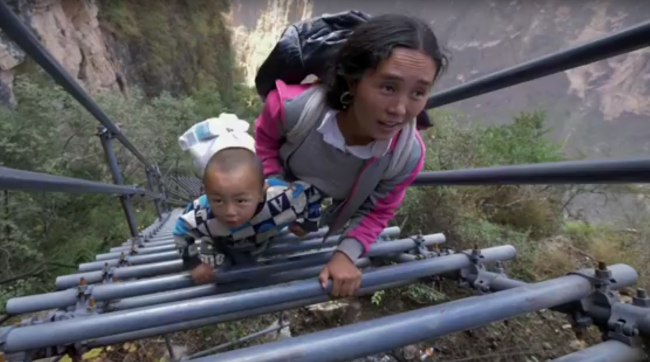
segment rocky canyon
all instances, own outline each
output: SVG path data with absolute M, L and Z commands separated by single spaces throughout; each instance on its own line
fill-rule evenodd
M 137 84 L 153 95 L 164 90 L 179 93 L 205 78 L 208 67 L 219 68 L 219 59 L 202 54 L 201 44 L 217 47 L 235 59 L 243 74 L 243 81 L 252 86 L 256 71 L 286 27 L 292 22 L 321 14 L 356 9 L 375 14 L 394 12 L 413 14 L 428 21 L 451 55 L 451 64 L 434 91 L 440 91 L 502 69 L 600 37 L 636 24 L 650 18 L 650 3 L 630 0 L 582 0 L 569 3 L 556 0 L 498 2 L 494 1 L 444 0 L 425 2 L 413 0 L 390 1 L 346 0 L 237 0 L 231 3 L 202 1 L 192 8 L 180 1 L 164 0 L 164 10 L 157 10 L 156 20 L 147 11 L 146 0 L 130 7 L 116 6 L 117 2 L 93 0 L 10 0 L 10 4 L 60 63 L 93 94 L 108 90 L 121 90 L 126 93 L 130 84 Z M 507 122 L 516 112 L 545 109 L 553 135 L 569 155 L 585 155 L 589 157 L 627 156 L 647 153 L 650 148 L 650 90 L 650 50 L 644 49 L 443 107 L 462 111 L 470 122 L 492 124 Z M 26 55 L 0 32 L 0 100 L 9 104 L 14 102 L 11 89 L 13 79 L 25 63 Z M 187 25 L 187 21 L 205 13 L 206 7 L 219 16 L 193 22 L 194 32 L 178 35 Z M 232 46 L 216 44 L 220 40 L 213 29 L 221 26 L 232 40 Z M 212 78 L 223 87 L 238 81 L 228 74 L 212 74 Z M 151 23 L 148 34 L 141 31 L 147 22 Z M 160 33 L 157 45 L 150 34 Z M 150 9 L 161 8 L 151 2 Z

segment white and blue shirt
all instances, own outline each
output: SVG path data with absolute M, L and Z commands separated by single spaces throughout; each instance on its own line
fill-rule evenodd
M 244 253 L 257 255 L 267 247 L 269 241 L 283 229 L 293 222 L 299 219 L 305 219 L 301 225 L 305 231 L 315 231 L 318 227 L 322 195 L 320 191 L 306 182 L 298 181 L 290 183 L 279 179 L 271 178 L 266 181 L 268 185 L 265 196 L 265 200 L 258 205 L 256 213 L 251 220 L 236 228 L 231 228 L 216 219 L 211 209 L 206 195 L 202 195 L 187 206 L 184 212 L 178 219 L 173 233 L 176 244 L 183 256 L 185 267 L 193 268 L 202 261 L 220 264 L 214 260 L 215 254 L 219 252 L 227 254 L 234 253 Z

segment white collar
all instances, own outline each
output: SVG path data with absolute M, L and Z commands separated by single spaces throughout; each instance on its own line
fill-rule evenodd
M 330 145 L 342 151 L 353 155 L 362 159 L 369 159 L 375 157 L 379 158 L 383 156 L 389 151 L 392 139 L 379 141 L 374 141 L 367 145 L 361 146 L 350 146 L 346 145 L 345 140 L 337 124 L 336 119 L 337 111 L 329 110 L 325 115 L 320 125 L 317 129 L 323 136 L 323 140 Z

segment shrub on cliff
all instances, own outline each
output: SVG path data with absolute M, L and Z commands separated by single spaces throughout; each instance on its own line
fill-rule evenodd
M 561 190 L 553 187 L 525 186 L 463 186 L 457 187 L 439 186 L 411 188 L 400 213 L 407 229 L 413 231 L 418 229 L 456 234 L 467 220 L 484 220 L 509 227 L 519 232 L 529 232 L 534 238 L 548 235 L 556 231 L 561 213 Z M 517 116 L 512 123 L 498 126 L 460 127 L 455 117 L 448 113 L 436 112 L 432 115 L 436 121 L 435 127 L 422 135 L 427 147 L 425 171 L 448 170 L 505 165 L 558 161 L 563 159 L 560 148 L 544 137 L 545 131 L 543 124 L 544 112 L 524 113 Z
M 41 193 L 0 190 L 0 266 L 0 281 L 24 273 L 37 272 L 25 282 L 1 285 L 0 306 L 4 307 L 3 299 L 13 295 L 32 293 L 47 287 L 56 275 L 73 273 L 78 263 L 92 261 L 96 254 L 106 250 L 109 245 L 126 240 L 129 234 L 125 218 L 117 198 L 105 195 L 56 193 Z M 99 139 L 96 135 L 98 123 L 80 104 L 42 73 L 18 76 L 14 90 L 19 104 L 15 110 L 0 108 L 0 166 L 112 183 L 111 177 Z M 236 110 L 241 114 L 254 114 L 256 103 L 216 103 L 210 95 L 203 97 L 173 97 L 166 92 L 155 98 L 146 98 L 142 92 L 134 88 L 128 100 L 119 93 L 108 93 L 94 98 L 99 106 L 148 160 L 161 166 L 189 169 L 188 157 L 178 148 L 177 137 L 194 123 L 224 111 Z M 147 185 L 142 165 L 115 139 L 113 144 L 126 184 Z M 155 215 L 152 203 L 145 199 L 135 199 L 134 203 L 138 225 L 145 226 L 153 222 Z M 247 90 L 242 87 L 239 91 L 245 94 Z M 49 266 L 44 272 L 41 266 Z

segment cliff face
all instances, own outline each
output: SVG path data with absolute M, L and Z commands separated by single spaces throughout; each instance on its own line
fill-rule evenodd
M 291 22 L 325 13 L 331 13 L 352 9 L 362 10 L 374 15 L 389 12 L 408 13 L 429 21 L 437 35 L 452 55 L 451 65 L 436 87 L 437 92 L 504 68 L 555 52 L 630 26 L 650 18 L 650 3 L 630 0 L 583 0 L 570 3 L 558 0 L 523 1 L 515 0 L 507 2 L 460 0 L 442 0 L 431 2 L 414 0 L 388 1 L 353 0 L 297 0 L 293 1 L 269 0 L 252 1 L 236 0 L 233 9 L 232 23 L 237 27 L 240 39 L 235 43 L 240 61 L 246 63 L 248 83 L 252 84 L 255 70 L 263 61 L 284 28 Z M 645 153 L 650 149 L 650 89 L 650 50 L 641 50 L 495 92 L 444 107 L 460 110 L 482 124 L 508 123 L 514 113 L 537 108 L 545 109 L 555 137 L 569 154 L 583 153 L 591 157 L 623 156 Z
M 231 50 L 231 33 L 227 17 L 230 6 L 229 0 L 166 0 L 162 1 L 148 0 L 135 1 L 119 0 L 98 0 L 100 5 L 99 17 L 105 40 L 124 72 L 128 80 L 141 86 L 147 95 L 156 95 L 165 90 L 173 94 L 188 93 L 207 87 L 219 92 L 223 99 L 232 95 L 233 85 L 239 80 L 233 69 L 234 56 Z
M 513 65 L 587 41 L 650 18 L 650 3 L 631 0 L 583 0 L 569 4 L 558 0 L 542 0 L 534 2 L 515 0 L 502 4 L 464 0 L 441 0 L 431 4 L 415 0 L 387 1 L 352 0 L 265 0 L 251 1 L 235 0 L 232 6 L 225 0 L 217 1 L 197 0 L 190 3 L 176 0 L 131 2 L 122 0 L 8 0 L 9 4 L 32 29 L 58 61 L 92 94 L 108 90 L 128 91 L 128 84 L 138 84 L 151 96 L 166 90 L 175 93 L 192 90 L 202 85 L 215 85 L 224 97 L 238 78 L 230 71 L 233 58 L 244 72 L 244 80 L 252 86 L 256 71 L 270 51 L 284 29 L 292 22 L 324 13 L 358 9 L 374 14 L 390 12 L 406 12 L 428 20 L 453 57 L 451 64 L 435 89 L 439 91 Z M 507 122 L 515 112 L 542 108 L 546 110 L 555 137 L 569 154 L 583 153 L 591 157 L 621 156 L 645 153 L 650 149 L 650 100 L 648 86 L 650 78 L 650 49 L 634 52 L 447 106 L 462 111 L 475 121 L 487 124 Z M 25 62 L 25 54 L 0 32 L 0 103 L 14 103 L 11 89 L 14 77 Z M 228 40 L 232 36 L 233 52 Z
M 194 0 L 190 2 L 175 0 L 156 1 L 150 0 L 135 1 L 119 0 L 8 0 L 9 5 L 30 28 L 50 52 L 75 79 L 91 94 L 112 90 L 121 90 L 128 96 L 129 85 L 137 84 L 149 95 L 156 95 L 166 91 L 176 94 L 194 91 L 204 86 L 221 93 L 222 99 L 230 95 L 234 83 L 238 80 L 233 68 L 234 55 L 231 49 L 230 30 L 228 23 L 229 1 Z M 0 31 L 0 103 L 11 104 L 15 102 L 12 91 L 13 78 L 25 68 L 26 54 Z
M 15 12 L 29 25 L 45 46 L 70 74 L 79 79 L 90 93 L 119 89 L 118 85 L 119 71 L 116 67 L 111 55 L 105 45 L 97 17 L 98 7 L 94 1 L 69 0 L 16 0 L 8 2 Z M 12 87 L 14 76 L 20 65 L 24 63 L 27 55 L 5 35 L 0 32 L 0 99 L 6 103 L 13 103 Z
M 256 72 L 270 52 L 286 27 L 295 21 L 313 17 L 313 2 L 302 0 L 265 0 L 263 1 L 234 1 L 229 16 L 232 29 L 233 44 L 235 49 L 237 65 L 243 70 L 245 81 L 248 85 L 253 86 Z

